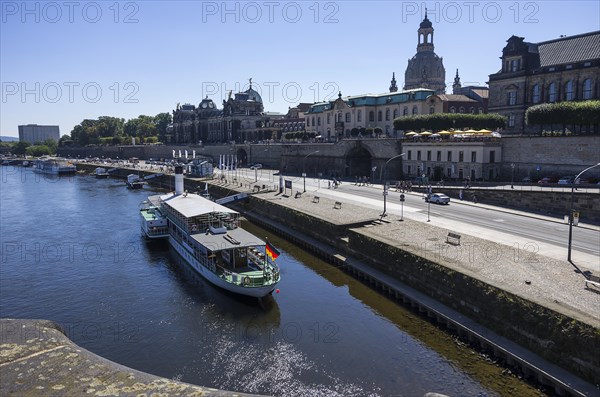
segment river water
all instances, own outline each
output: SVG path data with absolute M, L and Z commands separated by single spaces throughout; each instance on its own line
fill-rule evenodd
M 512 376 L 501 375 L 502 369 L 430 324 L 335 268 L 313 257 L 287 242 L 248 223 L 244 227 L 261 237 L 267 237 L 283 252 L 277 261 L 281 268 L 282 280 L 277 293 L 263 305 L 225 293 L 178 265 L 166 244 L 147 244 L 140 236 L 138 207 L 153 190 L 129 191 L 121 180 L 97 180 L 91 176 L 55 177 L 43 176 L 22 168 L 2 167 L 0 190 L 1 239 L 0 294 L 0 316 L 11 318 L 41 318 L 59 322 L 74 342 L 102 356 L 127 366 L 158 375 L 200 385 L 244 392 L 286 396 L 421 396 L 427 392 L 438 392 L 453 396 L 540 395 L 537 391 Z

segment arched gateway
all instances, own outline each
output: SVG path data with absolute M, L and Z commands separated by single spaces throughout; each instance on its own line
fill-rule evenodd
M 372 178 L 372 155 L 365 147 L 359 144 L 348 151 L 345 156 L 345 176 L 353 177 L 356 176 L 360 177 L 365 176 Z

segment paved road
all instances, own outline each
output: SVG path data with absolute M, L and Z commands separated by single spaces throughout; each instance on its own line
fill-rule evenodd
M 419 193 L 404 194 L 406 199 L 403 209 L 399 201 L 399 193 L 391 190 L 387 198 L 387 212 L 423 222 L 429 221 L 433 224 L 461 233 L 473 235 L 505 244 L 514 248 L 516 255 L 521 255 L 525 252 L 536 253 L 562 260 L 567 258 L 568 226 L 560 219 L 537 215 L 524 212 L 465 201 L 452 201 L 450 205 L 444 206 L 432 204 L 428 209 L 428 205 Z M 309 193 L 375 208 L 383 210 L 382 185 L 360 186 L 345 182 L 336 189 L 328 189 L 327 180 L 321 180 L 292 176 L 285 179 L 292 179 L 294 191 L 303 191 L 304 182 Z M 582 225 L 573 228 L 572 259 L 578 266 L 600 273 L 600 228 L 596 226 Z M 261 183 L 278 184 L 278 176 L 267 170 L 259 170 L 255 175 Z M 254 181 L 255 171 L 239 169 L 237 175 L 239 180 Z

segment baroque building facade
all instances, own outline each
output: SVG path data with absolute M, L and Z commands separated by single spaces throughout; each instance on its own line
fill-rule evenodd
M 502 51 L 502 66 L 498 72 L 489 76 L 489 112 L 498 113 L 507 117 L 507 125 L 505 132 L 514 134 L 534 132 L 540 128 L 526 126 L 525 115 L 528 107 L 543 103 L 553 103 L 563 101 L 574 101 L 599 99 L 600 77 L 600 31 L 596 31 L 537 43 L 525 42 L 523 37 L 511 36 Z
M 251 78 L 248 90 L 233 95 L 230 91 L 227 100 L 223 100 L 223 109 L 218 109 L 215 103 L 207 97 L 201 101 L 197 107 L 190 104 L 178 105 L 173 112 L 173 123 L 168 128 L 169 143 L 180 144 L 227 143 L 233 142 L 240 143 L 250 140 L 261 139 L 271 139 L 273 131 L 270 125 L 272 116 L 264 112 L 263 102 L 259 93 L 252 88 Z

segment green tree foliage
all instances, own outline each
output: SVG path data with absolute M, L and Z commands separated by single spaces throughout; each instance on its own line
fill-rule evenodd
M 13 147 L 11 151 L 13 154 L 20 155 L 25 155 L 26 153 L 26 149 L 31 145 L 27 142 L 21 141 L 16 141 L 18 142 L 14 142 Z
M 582 127 L 586 125 L 588 131 L 598 133 L 597 127 L 600 122 L 600 100 L 591 100 L 579 102 L 566 101 L 555 103 L 549 103 L 532 106 L 526 110 L 526 123 L 529 125 L 540 125 L 540 132 L 546 125 L 552 130 L 553 126 L 561 127 L 564 133 L 569 125 L 572 131 L 582 131 Z M 588 128 L 591 126 L 595 126 L 595 128 Z
M 33 146 L 28 146 L 26 149 L 26 154 L 32 156 L 37 157 L 45 155 L 51 155 L 56 153 L 51 148 L 46 145 L 31 145 Z
M 62 147 L 63 146 L 72 146 L 74 142 L 73 141 L 70 136 L 65 134 L 59 139 L 58 146 Z
M 451 113 L 436 113 L 434 114 L 420 115 L 396 118 L 394 121 L 394 128 L 402 131 L 427 129 L 430 130 L 441 130 L 470 128 L 477 129 L 493 129 L 504 128 L 506 125 L 506 118 L 498 114 L 473 114 Z
M 90 144 L 130 144 L 132 137 L 140 138 L 137 141 L 150 137 L 158 137 L 157 139 L 164 142 L 166 138 L 166 130 L 168 125 L 173 121 L 170 113 L 160 113 L 154 116 L 141 115 L 135 118 L 127 120 L 108 116 L 101 116 L 96 120 L 86 119 L 74 127 L 69 136 L 63 136 L 59 142 L 60 145 L 75 144 L 73 145 L 84 146 Z M 154 142 L 154 138 L 150 139 Z
M 172 123 L 172 117 L 171 113 L 166 112 L 164 113 L 160 113 L 154 116 L 154 123 L 156 127 L 158 135 L 158 140 L 161 142 L 166 142 L 167 128 L 170 123 Z

